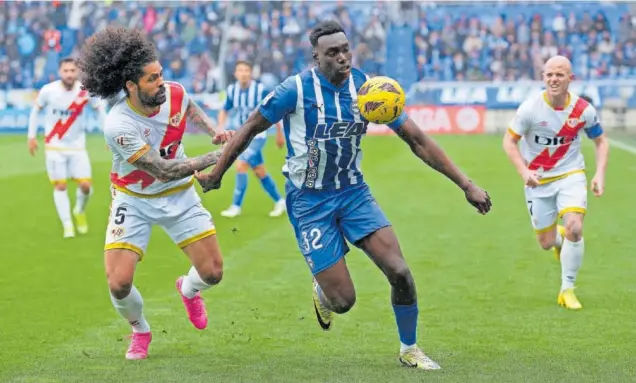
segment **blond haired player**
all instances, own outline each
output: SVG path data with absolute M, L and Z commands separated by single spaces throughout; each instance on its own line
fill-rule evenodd
M 65 58 L 60 61 L 59 68 L 60 80 L 54 81 L 44 86 L 39 93 L 30 115 L 28 129 L 28 148 L 31 155 L 35 155 L 38 145 L 36 136 L 38 115 L 43 108 L 45 112 L 45 149 L 46 167 L 49 179 L 54 186 L 54 201 L 58 215 L 62 223 L 65 238 L 75 237 L 75 229 L 71 215 L 70 201 L 67 192 L 67 180 L 70 178 L 78 182 L 79 186 L 76 191 L 76 201 L 73 211 L 79 234 L 85 234 L 88 230 L 85 208 L 91 192 L 91 166 L 86 147 L 86 131 L 87 119 L 84 110 L 89 104 L 99 112 L 100 122 L 103 122 L 105 113 L 97 99 L 88 97 L 88 93 L 81 89 L 75 59 Z
M 609 146 L 600 124 L 596 110 L 589 102 L 568 91 L 569 84 L 573 79 L 570 60 L 562 56 L 555 56 L 548 60 L 544 66 L 543 79 L 546 86 L 545 91 L 532 96 L 521 104 L 504 138 L 503 148 L 525 183 L 525 193 L 528 211 L 540 245 L 545 250 L 553 249 L 562 266 L 562 282 L 557 301 L 560 305 L 570 309 L 579 309 L 583 307 L 574 293 L 574 284 L 583 259 L 584 250 L 583 221 L 587 206 L 587 183 L 584 158 L 581 152 L 581 132 L 595 142 L 596 162 L 596 173 L 591 180 L 591 189 L 598 198 L 604 193 L 605 174 Z M 558 225 L 558 218 L 563 218 L 564 226 Z M 521 151 L 517 145 L 521 140 Z
M 223 262 L 211 215 L 202 205 L 201 200 L 193 185 L 193 174 L 216 163 L 218 153 L 212 152 L 193 158 L 187 158 L 181 142 L 188 122 L 210 131 L 211 122 L 179 83 L 163 81 L 163 71 L 153 45 L 143 37 L 139 31 L 119 28 L 108 28 L 92 36 L 83 48 L 79 62 L 82 73 L 82 83 L 90 93 L 105 99 L 112 97 L 123 89 L 126 95 L 116 103 L 109 112 L 104 126 L 104 136 L 114 155 L 111 177 L 113 195 L 105 243 L 105 268 L 112 302 L 117 311 L 132 327 L 133 334 L 126 355 L 127 359 L 146 359 L 152 338 L 150 327 L 143 314 L 143 300 L 133 281 L 136 264 L 144 256 L 153 224 L 160 225 L 190 259 L 192 266 L 186 275 L 178 277 L 176 286 L 190 321 L 196 329 L 206 329 L 208 320 L 205 306 L 200 293 L 221 281 L 223 270 Z M 228 135 L 224 133 L 216 136 L 216 144 L 224 141 Z

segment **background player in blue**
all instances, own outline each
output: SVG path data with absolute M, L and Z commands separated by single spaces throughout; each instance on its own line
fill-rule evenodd
M 255 137 L 245 152 L 239 156 L 236 165 L 236 181 L 232 205 L 220 214 L 225 217 L 235 217 L 241 214 L 241 209 L 248 183 L 247 171 L 251 168 L 260 181 L 264 189 L 275 202 L 274 209 L 268 214 L 272 217 L 278 217 L 285 213 L 286 209 L 285 201 L 281 196 L 273 179 L 266 171 L 262 151 L 267 139 L 267 130 Z M 226 102 L 218 117 L 220 129 L 225 130 L 229 112 L 233 111 L 239 127 L 246 121 L 249 115 L 258 105 L 266 95 L 264 85 L 252 79 L 252 65 L 240 60 L 236 65 L 234 74 L 237 81 L 228 86 Z M 276 124 L 276 142 L 280 149 L 284 144 L 284 139 L 279 124 Z
M 277 121 L 283 120 L 288 153 L 285 167 L 288 215 L 294 229 L 299 246 L 314 276 L 314 305 L 318 321 L 323 329 L 330 330 L 334 313 L 344 313 L 351 309 L 356 299 L 354 287 L 343 257 L 349 250 L 346 240 L 362 249 L 385 274 L 392 288 L 391 297 L 401 345 L 399 360 L 404 366 L 430 370 L 441 368 L 416 345 L 418 310 L 415 284 L 392 227 L 372 196 L 360 170 L 360 141 L 366 130 L 367 122 L 361 119 L 356 101 L 357 91 L 366 80 L 366 75 L 351 67 L 352 50 L 343 29 L 335 22 L 330 21 L 317 24 L 310 35 L 316 67 L 287 79 L 265 98 L 257 110 L 229 142 L 215 168 L 208 174 L 195 174 L 204 191 L 219 188 L 223 174 L 254 137 Z M 426 135 L 405 113 L 389 126 L 407 143 L 415 154 L 431 167 L 445 175 L 461 188 L 467 200 L 483 215 L 491 209 L 491 199 L 486 192 L 476 186 L 460 171 L 431 138 Z

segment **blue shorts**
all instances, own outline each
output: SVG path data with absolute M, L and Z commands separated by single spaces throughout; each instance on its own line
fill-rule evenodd
M 262 152 L 264 146 L 267 140 L 266 138 L 255 137 L 252 141 L 248 147 L 237 159 L 248 163 L 251 168 L 253 168 L 264 164 L 264 160 Z
M 341 190 L 325 191 L 298 189 L 287 181 L 286 188 L 286 201 L 289 220 L 294 228 L 298 245 L 314 276 L 329 268 L 338 262 L 349 250 L 346 240 L 357 246 L 358 241 L 380 229 L 391 225 L 389 221 L 371 194 L 368 186 L 364 184 L 351 186 Z

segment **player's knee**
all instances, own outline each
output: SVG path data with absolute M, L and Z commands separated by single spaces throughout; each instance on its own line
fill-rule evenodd
M 538 242 L 542 249 L 546 250 L 550 250 L 554 245 L 554 240 L 548 239 L 549 238 L 540 237 Z
M 247 162 L 238 160 L 236 163 L 236 168 L 237 172 L 242 173 L 247 173 L 247 172 L 249 169 L 249 165 Z
M 222 279 L 223 275 L 223 267 L 222 260 L 215 261 L 217 260 L 208 263 L 199 269 L 197 271 L 202 280 L 206 283 L 210 285 L 215 285 L 220 283 Z
M 266 168 L 262 165 L 258 165 L 260 166 L 256 166 L 253 170 L 255 175 L 260 179 L 264 178 L 267 176 L 267 172 Z
M 58 182 L 54 184 L 54 189 L 58 191 L 66 191 L 67 189 L 67 184 L 64 182 Z
M 582 229 L 583 227 L 582 220 L 578 217 L 567 220 L 566 225 L 565 223 L 566 238 L 571 241 L 576 242 L 580 241 L 582 237 Z
M 91 183 L 89 182 L 81 182 L 79 186 L 79 187 L 83 194 L 89 194 L 91 189 Z
M 343 314 L 351 310 L 354 305 L 356 301 L 356 296 L 355 292 L 340 294 L 339 295 L 331 299 L 330 298 L 331 307 L 335 313 L 339 314 Z
M 119 300 L 123 299 L 129 295 L 132 287 L 132 281 L 126 281 L 119 279 L 115 277 L 110 277 L 109 275 L 108 280 L 108 284 L 111 294 L 114 298 Z
M 388 267 L 386 273 L 388 279 L 390 284 L 394 287 L 400 290 L 410 290 L 414 288 L 414 280 L 410 270 L 405 262 L 400 262 L 395 265 Z

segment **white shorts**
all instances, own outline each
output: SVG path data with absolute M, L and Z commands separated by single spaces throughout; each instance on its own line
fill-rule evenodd
M 147 248 L 153 224 L 161 226 L 174 242 L 181 248 L 208 236 L 216 234 L 215 227 L 210 213 L 202 206 L 201 199 L 193 186 L 185 190 L 165 196 L 152 198 L 142 198 L 129 195 L 111 188 L 113 197 L 110 210 L 109 220 L 106 233 L 105 250 L 114 249 L 128 249 L 138 253 L 141 260 Z
M 73 179 L 79 182 L 91 180 L 91 166 L 88 154 L 86 150 L 68 151 L 46 150 L 45 154 L 47 174 L 52 183 L 66 182 L 69 179 Z
M 581 172 L 572 174 L 561 179 L 533 188 L 525 186 L 525 194 L 527 207 L 529 212 L 533 227 L 538 234 L 552 229 L 556 225 L 558 218 L 569 212 L 576 212 L 585 214 L 587 206 L 587 182 L 585 174 Z

